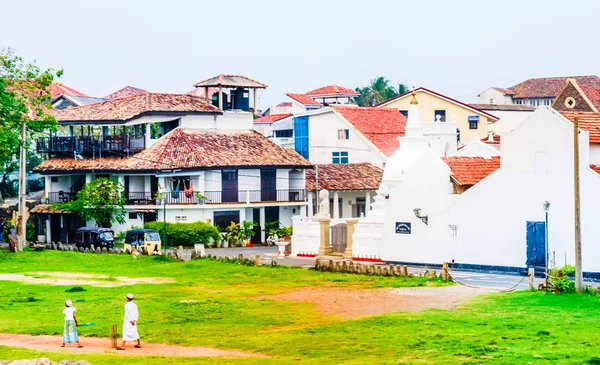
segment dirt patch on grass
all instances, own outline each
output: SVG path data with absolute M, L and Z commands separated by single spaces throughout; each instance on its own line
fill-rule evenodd
M 159 344 L 148 344 L 142 343 L 142 348 L 133 348 L 133 342 L 129 343 L 124 351 L 118 351 L 111 348 L 109 339 L 93 338 L 84 338 L 80 337 L 80 343 L 84 346 L 78 349 L 76 344 L 69 344 L 64 348 L 60 347 L 62 340 L 62 336 L 36 336 L 17 334 L 0 334 L 0 345 L 4 346 L 29 349 L 37 351 L 62 351 L 74 353 L 115 353 L 120 355 L 141 356 L 189 357 L 194 357 L 198 356 L 207 357 L 261 357 L 266 358 L 267 356 L 261 354 L 251 353 L 233 350 L 223 350 L 205 347 L 193 347 Z
M 414 312 L 432 308 L 445 309 L 453 309 L 469 297 L 490 292 L 492 290 L 457 286 L 449 286 L 447 287 L 424 287 L 389 289 L 354 289 L 332 288 L 302 288 L 288 293 L 258 297 L 254 299 L 262 299 L 283 300 L 287 301 L 315 303 L 318 311 L 324 315 L 335 315 L 350 319 L 384 314 L 394 312 Z
M 34 273 L 14 274 L 0 274 L 0 281 L 18 281 L 27 283 L 71 286 L 80 285 L 89 285 L 99 287 L 112 287 L 139 284 L 162 284 L 175 282 L 173 278 L 157 277 L 132 278 L 123 276 L 115 276 L 101 275 L 81 273 L 51 272 L 32 272 Z

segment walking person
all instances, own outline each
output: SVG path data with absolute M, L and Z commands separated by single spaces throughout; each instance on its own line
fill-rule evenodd
M 79 326 L 77 319 L 75 314 L 76 310 L 72 305 L 72 301 L 68 299 L 65 303 L 65 307 L 63 311 L 64 316 L 65 314 L 64 323 L 63 342 L 61 347 L 65 347 L 69 343 L 75 343 L 78 345 L 78 349 L 84 347 L 80 344 L 76 327 Z
M 137 340 L 137 344 L 133 347 L 137 348 L 141 348 L 140 339 L 137 327 L 138 317 L 138 310 L 137 306 L 133 301 L 134 297 L 133 294 L 127 294 L 126 297 L 127 302 L 124 307 L 125 313 L 124 312 L 123 335 L 121 347 L 117 347 L 117 350 L 125 350 L 126 342 L 129 341 L 133 341 Z
M 6 225 L 4 218 L 0 217 L 0 243 L 4 242 L 3 241 L 4 235 L 4 229 Z

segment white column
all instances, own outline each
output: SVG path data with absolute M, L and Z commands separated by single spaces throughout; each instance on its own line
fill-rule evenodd
M 50 218 L 51 220 L 51 215 L 48 215 L 46 219 L 46 243 L 51 243 L 51 223 Z
M 149 193 L 151 192 L 151 180 L 150 176 L 144 176 L 144 192 Z
M 339 193 L 338 191 L 334 191 L 333 200 L 333 217 L 334 219 L 338 219 L 340 217 L 339 206 Z
M 247 209 L 243 208 L 239 210 L 239 215 L 240 223 L 243 223 L 241 222 L 246 221 L 246 210 Z
M 45 179 L 45 187 L 44 192 L 45 190 L 45 195 L 48 199 L 49 197 L 49 193 L 52 192 L 52 187 L 51 189 L 52 184 L 51 182 L 51 178 L 50 176 L 46 176 Z
M 371 191 L 367 190 L 366 192 L 365 201 L 366 199 L 365 216 L 371 209 Z
M 314 200 L 314 195 L 312 192 L 308 192 L 308 212 L 307 217 L 312 217 L 314 214 L 314 203 L 313 198 Z
M 144 137 L 145 139 L 145 147 L 146 149 L 149 148 L 151 141 L 151 125 L 150 123 L 146 123 L 146 127 L 145 128 L 146 132 Z
M 88 184 L 92 182 L 92 174 L 85 174 L 85 183 Z
M 265 224 L 265 208 L 263 207 L 260 208 L 259 220 L 259 224 L 262 229 L 261 232 L 261 243 L 264 242 L 265 242 L 265 230 L 264 232 Z
M 300 206 L 299 209 L 299 215 L 302 217 L 306 217 L 307 207 L 305 206 Z

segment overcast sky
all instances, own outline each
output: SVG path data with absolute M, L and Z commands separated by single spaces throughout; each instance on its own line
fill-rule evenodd
M 401 82 L 411 86 L 423 86 L 466 102 L 477 102 L 477 94 L 490 86 L 509 87 L 528 78 L 600 74 L 600 49 L 598 45 L 600 0 L 506 0 L 502 1 L 418 0 L 305 0 L 301 1 L 233 0 L 196 1 L 156 0 L 132 1 L 121 0 L 85 1 L 72 0 L 48 1 L 0 0 L 0 45 L 13 47 L 21 55 L 46 67 L 65 68 L 61 82 L 92 96 L 103 96 L 124 86 L 130 85 L 156 92 L 188 92 L 194 83 L 220 73 L 242 74 L 268 84 L 270 88 L 259 93 L 261 109 L 285 100 L 285 92 L 302 93 L 324 85 L 336 84 L 352 88 L 365 85 L 376 76 L 384 76 L 395 84 Z

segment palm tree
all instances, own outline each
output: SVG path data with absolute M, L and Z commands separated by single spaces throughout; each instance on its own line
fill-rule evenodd
M 372 79 L 370 85 L 362 88 L 356 88 L 355 90 L 360 93 L 356 100 L 357 104 L 360 106 L 372 106 L 399 95 L 398 91 L 394 87 L 390 85 L 390 81 L 384 77 L 381 76 L 374 79 Z M 401 86 L 407 90 L 406 85 L 400 84 L 398 85 Z
M 398 85 L 398 90 L 397 88 L 398 95 L 401 95 L 406 93 L 411 90 L 409 88 L 409 87 L 404 84 L 400 83 Z

